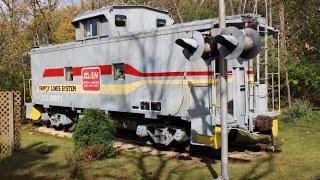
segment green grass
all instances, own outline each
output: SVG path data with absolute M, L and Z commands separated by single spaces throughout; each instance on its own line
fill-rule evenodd
M 320 121 L 309 123 L 292 123 L 280 122 L 280 134 L 277 140 L 281 152 L 266 155 L 248 164 L 232 163 L 229 164 L 229 174 L 232 179 L 313 179 L 320 174 Z M 175 157 L 170 157 L 159 155 L 157 156 L 125 151 L 121 151 L 117 158 L 103 160 L 92 163 L 83 163 L 85 179 L 190 179 L 211 179 L 220 174 L 220 166 L 219 161 L 212 160 L 203 162 L 193 160 L 191 161 L 179 160 Z M 16 152 L 13 156 L 0 160 L 0 179 L 67 179 L 68 175 L 65 162 L 65 153 L 69 153 L 73 151 L 73 143 L 71 139 L 60 138 L 32 131 L 30 126 L 23 127 L 22 140 L 22 149 Z M 49 145 L 53 151 L 45 155 L 38 153 L 37 148 L 43 144 Z M 268 142 L 265 136 L 262 140 L 254 141 L 250 138 L 249 145 L 264 142 Z M 238 139 L 236 143 L 245 143 L 243 139 Z
M 315 177 L 320 176 L 320 128 L 320 122 L 314 123 L 290 123 L 280 122 L 280 134 L 277 139 L 281 152 L 270 154 L 266 157 L 259 159 L 253 163 L 241 165 L 231 165 L 230 169 L 232 176 L 241 179 L 315 179 Z

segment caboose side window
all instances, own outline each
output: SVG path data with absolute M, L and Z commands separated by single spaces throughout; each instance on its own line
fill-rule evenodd
M 72 67 L 65 67 L 64 69 L 65 81 L 73 81 L 73 72 Z
M 118 64 L 113 64 L 113 68 L 114 80 L 125 80 L 125 76 L 124 63 L 120 63 Z
M 158 19 L 156 20 L 157 26 L 158 27 L 162 27 L 166 25 L 166 20 L 164 19 Z
M 125 27 L 127 24 L 127 17 L 125 15 L 121 15 L 117 14 L 116 16 L 115 14 L 115 25 L 118 27 Z
M 97 19 L 90 19 L 86 21 L 84 25 L 85 33 L 85 38 L 88 38 L 97 36 Z

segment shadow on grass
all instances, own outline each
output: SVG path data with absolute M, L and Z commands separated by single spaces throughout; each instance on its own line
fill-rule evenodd
M 140 173 L 141 177 L 145 179 L 178 179 L 180 180 L 189 179 L 192 177 L 200 178 L 200 180 L 203 174 L 199 176 L 199 175 L 197 171 L 201 169 L 203 167 L 199 166 L 192 166 L 188 167 L 188 162 L 186 162 L 190 160 L 180 160 L 185 162 L 174 164 L 170 163 L 177 159 L 181 159 L 177 156 L 168 157 L 164 155 L 160 154 L 156 155 L 157 159 L 155 163 L 157 165 L 153 166 L 150 170 L 150 161 L 148 164 L 148 159 L 150 155 L 141 154 L 138 158 L 138 165 L 137 163 Z M 212 176 L 212 177 L 217 178 L 218 176 L 216 172 L 211 165 L 215 163 L 215 162 L 216 161 L 212 160 L 205 159 L 204 161 L 208 169 Z M 198 174 L 197 176 L 194 175 Z
M 99 163 L 99 165 L 95 166 L 88 165 L 86 168 L 90 172 L 99 172 L 91 175 L 96 179 L 102 179 L 106 177 L 118 179 L 191 179 L 211 179 L 219 177 L 216 168 L 221 158 L 221 150 L 215 150 L 210 147 L 191 146 L 191 151 L 181 150 L 174 150 L 181 152 L 176 155 L 162 155 L 163 151 L 173 151 L 173 149 L 161 149 L 157 154 L 149 153 L 138 153 L 120 150 L 120 159 L 110 159 Z M 252 136 L 240 133 L 234 144 L 229 146 L 229 152 L 237 152 L 252 151 L 257 152 L 262 151 L 266 151 L 266 149 L 261 147 L 262 146 L 270 147 L 270 136 L 262 136 L 260 139 Z M 250 178 L 255 179 L 263 177 L 273 169 L 267 169 L 265 173 L 262 168 L 264 167 L 266 163 L 273 163 L 273 158 L 267 154 L 266 158 L 262 157 L 256 161 L 251 162 L 254 168 L 247 173 L 242 179 Z M 245 163 L 229 159 L 229 164 L 241 163 Z M 180 157 L 182 152 L 186 157 Z M 255 173 L 255 168 L 261 169 Z M 187 157 L 190 152 L 191 157 Z M 200 163 L 198 159 L 202 160 Z
M 195 176 L 198 172 L 200 166 L 192 165 L 189 167 L 181 167 L 184 166 L 188 166 L 188 160 L 176 156 L 172 157 L 164 156 L 161 154 L 156 155 L 156 159 L 154 159 L 154 165 L 147 161 L 150 161 L 150 154 L 138 154 L 138 156 L 130 156 L 126 157 L 132 162 L 136 162 L 137 169 L 133 170 L 133 175 L 137 179 L 141 178 L 144 179 L 184 179 L 192 177 L 197 178 L 201 178 L 201 176 Z M 271 141 L 270 136 L 264 135 L 257 138 L 240 132 L 235 142 L 229 145 L 229 152 L 243 152 L 247 151 L 254 152 L 266 152 L 271 145 Z M 211 177 L 216 178 L 218 177 L 218 173 L 212 166 L 220 163 L 221 155 L 221 150 L 215 150 L 210 147 L 195 146 L 191 146 L 189 151 L 182 151 L 182 152 L 190 153 L 191 158 L 197 158 L 201 159 L 201 162 L 205 164 L 208 173 L 205 176 L 211 175 Z M 229 159 L 229 164 L 244 163 L 248 163 L 251 161 L 242 161 L 233 159 Z M 267 158 L 259 160 L 257 161 L 263 164 L 273 161 L 272 156 Z M 175 159 L 182 159 L 183 163 L 172 165 L 171 160 Z M 265 174 L 263 173 L 257 175 L 257 179 L 263 177 L 269 172 L 268 170 Z M 250 179 L 250 172 L 244 176 L 243 180 L 247 175 Z M 173 151 L 171 149 L 167 151 Z M 260 166 L 258 164 L 254 166 Z M 255 179 L 254 177 L 251 179 Z
M 207 159 L 203 159 L 202 162 L 204 162 L 206 165 L 211 174 L 212 177 L 216 179 L 217 177 L 218 179 L 218 174 L 217 173 L 212 167 L 212 165 L 216 163 L 216 161 L 215 160 Z
M 269 152 L 268 156 L 257 160 L 250 170 L 240 178 L 238 179 L 245 180 L 257 180 L 263 178 L 268 175 L 275 171 L 275 167 L 274 160 L 276 156 L 276 153 Z M 280 148 L 281 148 L 282 144 L 281 144 L 277 147 Z
M 43 154 L 39 153 L 38 148 L 44 142 L 38 142 L 30 145 L 22 149 L 15 152 L 12 156 L 6 157 L 0 160 L 0 179 L 24 179 L 22 180 L 31 179 L 55 179 L 59 177 L 54 178 L 44 175 L 42 176 L 38 173 L 45 174 L 50 174 L 50 172 L 61 170 L 62 166 L 55 163 L 47 162 L 45 161 L 49 158 L 49 154 Z M 51 153 L 57 149 L 57 146 L 50 146 Z
M 218 176 L 212 165 L 216 162 L 213 160 L 205 160 L 208 170 L 204 169 L 202 163 L 194 162 L 198 160 L 179 160 L 179 155 L 172 156 L 168 156 L 160 153 L 151 155 L 142 153 L 129 152 L 125 150 L 121 150 L 119 155 L 121 160 L 107 160 L 108 162 L 102 164 L 97 166 L 87 166 L 87 169 L 89 169 L 93 172 L 102 172 L 92 176 L 95 179 L 111 178 L 120 179 L 176 179 L 180 180 L 189 179 L 207 179 L 212 177 L 216 178 Z
M 240 178 L 238 179 L 245 180 L 257 180 L 262 178 L 268 175 L 274 171 L 274 159 L 275 155 L 274 154 L 270 154 L 268 157 L 258 160 L 254 166 L 244 175 Z

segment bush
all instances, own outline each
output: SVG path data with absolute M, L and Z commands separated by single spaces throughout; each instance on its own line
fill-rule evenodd
M 65 153 L 66 167 L 67 165 L 68 177 L 71 179 L 84 179 L 84 175 L 83 173 L 82 166 L 80 158 L 77 154 L 73 154 Z
M 96 109 L 88 109 L 84 111 L 84 117 L 80 118 L 75 130 L 73 137 L 76 149 L 80 151 L 85 151 L 82 149 L 89 149 L 93 152 L 81 152 L 84 154 L 97 155 L 96 159 L 99 159 L 103 157 L 111 157 L 115 156 L 116 152 L 115 148 L 113 147 L 112 140 L 116 131 L 116 127 L 114 123 L 103 111 Z M 98 147 L 102 148 L 102 154 L 99 150 Z
M 104 154 L 104 151 L 102 146 L 100 145 L 92 145 L 90 146 L 89 146 L 85 148 L 81 148 L 80 153 L 81 159 L 86 162 L 90 162 L 102 159 Z
M 295 101 L 294 99 L 291 109 L 289 109 L 288 114 L 286 118 L 287 121 L 290 122 L 296 122 L 303 119 L 310 119 L 307 117 L 312 116 L 312 108 L 311 104 L 307 101 L 304 101 L 297 99 Z

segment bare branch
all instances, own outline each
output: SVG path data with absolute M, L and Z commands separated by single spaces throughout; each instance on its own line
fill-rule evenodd
M 175 0 L 172 0 L 173 3 L 177 12 L 180 22 L 183 23 L 184 22 L 181 15 L 178 7 Z

